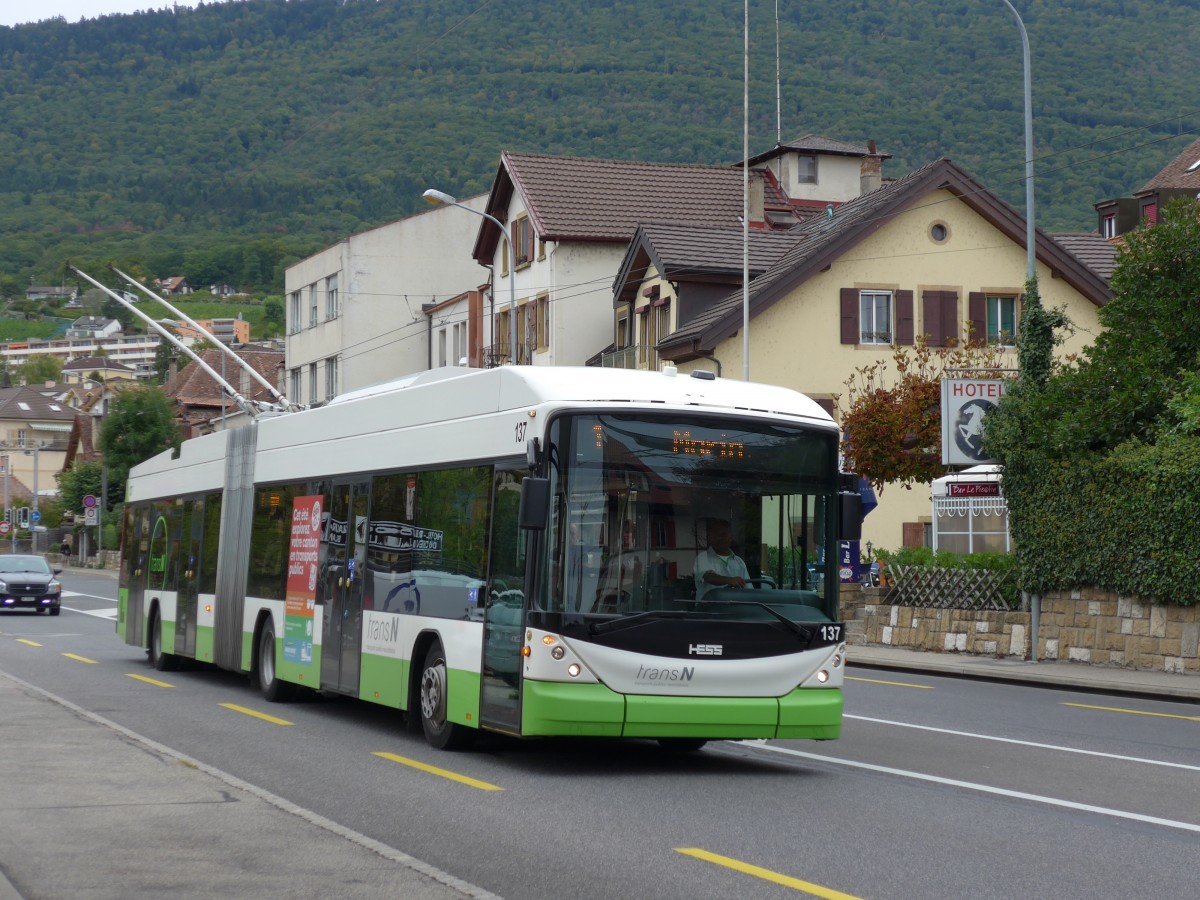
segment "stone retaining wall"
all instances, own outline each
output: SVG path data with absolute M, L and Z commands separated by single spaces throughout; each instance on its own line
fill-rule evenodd
M 1200 607 L 1154 605 L 1098 589 L 1047 594 L 1042 598 L 1038 640 L 1038 658 L 1135 669 L 1200 674 Z M 1030 659 L 1031 615 L 1027 612 L 911 608 L 884 603 L 886 588 L 852 589 L 843 591 L 843 618 L 861 620 L 865 643 L 929 651 L 968 653 L 998 658 Z

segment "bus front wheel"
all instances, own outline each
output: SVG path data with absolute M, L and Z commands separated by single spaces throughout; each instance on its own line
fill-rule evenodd
M 422 669 L 419 690 L 421 721 L 426 740 L 433 748 L 451 750 L 466 748 L 474 737 L 474 731 L 449 721 L 447 717 L 447 698 L 448 672 L 442 644 L 435 642 L 427 651 Z
M 170 671 L 178 668 L 178 658 L 172 654 L 163 652 L 162 624 L 159 612 L 155 609 L 151 617 L 149 629 L 148 651 L 150 664 L 158 671 Z

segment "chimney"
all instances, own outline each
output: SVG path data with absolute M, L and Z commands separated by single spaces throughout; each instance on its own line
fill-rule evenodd
M 750 179 L 749 184 L 748 206 L 751 226 L 765 223 L 765 182 L 761 174 L 754 173 Z
M 881 173 L 882 159 L 877 153 L 876 145 L 873 140 L 868 140 L 868 155 L 863 157 L 860 164 L 860 196 L 866 194 L 879 188 L 883 182 Z

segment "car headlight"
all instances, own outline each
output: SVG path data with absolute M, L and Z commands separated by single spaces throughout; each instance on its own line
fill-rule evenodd
M 52 593 L 61 592 L 61 583 L 56 580 L 52 580 L 48 583 L 47 588 L 48 592 Z
M 6 582 L 0 579 L 0 592 L 7 592 L 8 588 Z

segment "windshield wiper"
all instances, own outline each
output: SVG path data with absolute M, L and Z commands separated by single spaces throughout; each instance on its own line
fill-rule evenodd
M 597 635 L 613 631 L 621 630 L 647 618 L 663 619 L 687 617 L 690 613 L 685 610 L 652 610 L 626 616 L 604 622 L 590 624 L 588 627 L 591 634 Z
M 694 601 L 698 604 L 715 605 L 731 604 L 752 605 L 761 608 L 782 622 L 801 638 L 811 641 L 812 633 L 763 602 L 752 600 L 733 599 L 729 600 L 704 600 Z

